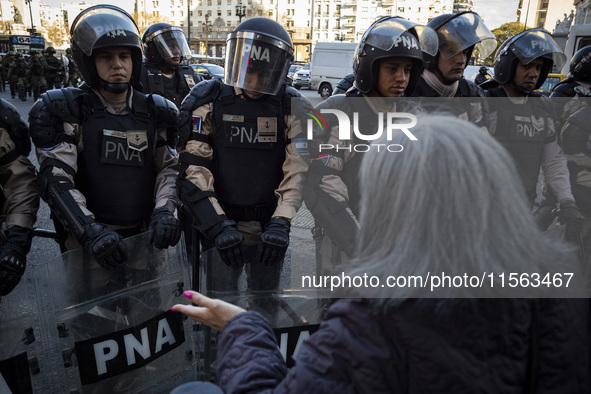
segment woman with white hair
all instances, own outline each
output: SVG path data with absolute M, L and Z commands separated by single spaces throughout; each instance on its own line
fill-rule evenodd
M 389 276 L 407 276 L 486 274 L 483 287 L 450 289 L 367 287 L 341 294 L 354 298 L 341 298 L 332 303 L 320 327 L 300 349 L 295 366 L 288 371 L 275 341 L 275 336 L 269 324 L 261 315 L 191 291 L 184 294 L 197 306 L 175 304 L 172 309 L 186 314 L 192 319 L 219 330 L 218 382 L 225 392 L 267 392 L 322 393 L 385 392 L 408 393 L 431 392 L 494 393 L 589 393 L 590 387 L 589 304 L 579 287 L 583 279 L 572 250 L 561 241 L 549 239 L 536 228 L 529 212 L 525 192 L 510 157 L 501 145 L 475 126 L 456 117 L 421 117 L 412 131 L 418 141 L 408 142 L 402 134 L 390 142 L 403 144 L 404 150 L 398 153 L 378 152 L 365 156 L 360 169 L 362 188 L 359 239 L 347 275 L 374 275 L 384 281 Z M 508 283 L 509 273 L 526 274 L 563 273 L 574 273 L 568 289 L 562 284 L 557 292 L 535 291 L 543 287 L 522 283 L 513 289 Z M 573 299 L 542 298 L 548 295 Z

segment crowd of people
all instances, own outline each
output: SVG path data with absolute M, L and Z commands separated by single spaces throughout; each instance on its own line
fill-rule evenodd
M 161 22 L 148 27 L 142 37 L 130 14 L 115 6 L 95 5 L 81 12 L 72 24 L 67 68 L 57 61 L 50 46 L 41 60 L 34 53 L 27 62 L 9 54 L 3 63 L 13 95 L 25 100 L 29 88 L 37 100 L 29 112 L 29 127 L 6 100 L 0 101 L 0 172 L 4 197 L 0 270 L 0 296 L 10 294 L 24 273 L 40 197 L 49 204 L 62 252 L 82 248 L 94 257 L 84 275 L 93 275 L 92 286 L 100 288 L 130 260 L 126 238 L 146 232 L 155 249 L 177 245 L 184 231 L 190 257 L 210 249 L 218 252 L 220 264 L 212 290 L 238 293 L 238 277 L 245 271 L 251 312 L 190 290 L 183 294 L 195 305 L 177 304 L 171 308 L 219 331 L 218 385 L 226 392 L 559 392 L 588 393 L 591 389 L 591 309 L 586 288 L 591 254 L 591 150 L 587 102 L 591 81 L 591 48 L 582 48 L 571 60 L 570 75 L 554 92 L 568 99 L 558 102 L 535 95 L 553 66 L 561 67 L 567 60 L 548 32 L 539 28 L 525 30 L 500 44 L 474 11 L 441 15 L 424 25 L 398 17 L 380 17 L 362 35 L 354 56 L 352 86 L 314 107 L 284 80 L 294 57 L 290 36 L 280 24 L 268 18 L 247 18 L 228 35 L 224 80 L 203 80 L 186 64 L 192 58 L 181 28 Z M 526 298 L 499 298 L 499 293 L 462 294 L 462 298 L 422 298 L 424 293 L 355 292 L 329 303 L 320 328 L 299 350 L 296 365 L 288 371 L 267 318 L 277 312 L 277 299 L 257 296 L 278 290 L 293 219 L 304 202 L 314 217 L 319 276 L 338 272 L 419 275 L 429 272 L 572 272 L 576 278 L 562 299 Z M 484 59 L 495 51 L 494 75 L 479 86 L 463 78 L 463 72 L 474 52 Z M 382 133 L 382 114 L 403 113 L 414 122 L 402 133 Z M 362 153 L 356 148 L 369 142 L 404 148 L 397 152 Z M 554 239 L 543 232 L 555 217 L 565 226 L 565 240 Z M 26 157 L 31 149 L 30 134 L 39 163 L 38 172 Z M 176 392 L 198 392 L 204 385 L 192 382 Z M 323 122 L 305 122 L 306 113 L 324 114 Z M 543 194 L 537 188 L 540 170 L 546 183 Z M 343 123 L 338 113 L 353 114 L 351 124 Z

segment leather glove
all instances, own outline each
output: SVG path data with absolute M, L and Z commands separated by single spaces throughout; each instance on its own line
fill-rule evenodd
M 265 265 L 273 265 L 279 263 L 284 257 L 289 244 L 290 223 L 288 220 L 281 218 L 274 218 L 270 220 L 261 236 L 261 241 L 257 250 L 257 261 L 258 261 Z
M 118 267 L 129 259 L 129 254 L 128 247 L 121 235 L 97 223 L 94 223 L 87 226 L 85 233 L 86 238 L 83 244 L 88 247 L 90 251 L 99 265 L 106 269 L 112 269 Z
M 537 225 L 542 231 L 546 231 L 553 221 L 555 217 L 554 212 L 554 207 L 550 205 L 543 205 L 536 209 L 532 214 L 535 221 Z
M 221 224 L 223 229 L 215 236 L 214 241 L 216 247 L 224 263 L 230 267 L 239 268 L 249 261 L 248 250 L 245 243 L 244 238 L 241 233 L 237 230 L 235 222 L 231 220 L 224 220 Z
M 560 204 L 559 224 L 565 225 L 565 240 L 569 242 L 577 243 L 580 241 L 580 237 L 583 223 L 585 218 L 576 206 L 575 202 L 571 201 L 567 201 Z
M 32 237 L 32 230 L 18 226 L 14 226 L 6 230 L 6 236 L 4 241 L 0 248 L 0 296 L 6 296 L 16 287 L 25 271 L 26 265 L 26 255 L 30 249 Z
M 164 249 L 175 245 L 179 242 L 181 234 L 181 227 L 180 223 L 168 209 L 164 207 L 157 209 L 153 212 L 149 226 L 149 230 L 148 239 L 151 244 L 152 242 L 157 249 Z

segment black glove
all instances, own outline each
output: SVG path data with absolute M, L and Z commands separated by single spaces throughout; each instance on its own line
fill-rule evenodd
M 225 220 L 221 223 L 222 229 L 214 238 L 214 243 L 224 263 L 230 267 L 239 268 L 249 261 L 248 254 L 248 250 L 245 243 L 244 238 L 241 233 L 237 230 L 235 222 L 230 220 Z
M 578 243 L 580 239 L 581 232 L 583 223 L 585 218 L 576 206 L 575 202 L 571 201 L 567 201 L 560 204 L 559 224 L 565 225 L 565 240 L 569 242 Z
M 26 265 L 26 255 L 30 249 L 32 236 L 32 230 L 21 227 L 15 226 L 6 230 L 6 236 L 4 241 L 0 248 L 0 296 L 6 296 L 16 287 L 25 271 Z
M 535 210 L 532 215 L 537 225 L 542 231 L 546 231 L 553 221 L 555 217 L 554 210 L 554 206 L 548 205 L 542 205 Z
M 153 212 L 149 226 L 149 242 L 154 244 L 155 247 L 159 249 L 164 249 L 175 245 L 179 242 L 181 234 L 181 227 L 180 223 L 168 209 L 164 207 L 157 209 Z
M 281 218 L 274 218 L 270 220 L 261 236 L 261 241 L 257 250 L 257 260 L 265 265 L 273 265 L 279 263 L 284 257 L 289 244 L 290 223 L 288 220 Z
M 121 235 L 97 223 L 94 223 L 87 226 L 85 233 L 86 238 L 83 245 L 88 248 L 99 265 L 106 269 L 112 269 L 119 266 L 128 260 L 129 256 L 128 247 Z

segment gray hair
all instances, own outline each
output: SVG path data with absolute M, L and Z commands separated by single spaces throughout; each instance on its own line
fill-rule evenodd
M 392 141 L 383 140 L 378 143 L 404 145 L 403 151 L 398 153 L 381 152 L 365 153 L 360 169 L 362 195 L 360 217 L 361 230 L 356 255 L 350 262 L 348 275 L 372 274 L 384 278 L 390 275 L 422 275 L 443 273 L 452 275 L 494 273 L 562 272 L 556 270 L 564 263 L 577 263 L 572 250 L 561 241 L 546 237 L 534 223 L 521 180 L 510 156 L 503 147 L 484 131 L 470 123 L 451 116 L 421 116 L 412 131 L 418 140 L 412 142 L 402 134 L 394 136 Z M 371 297 L 434 297 L 428 289 L 415 288 L 401 289 L 375 289 Z M 459 297 L 495 296 L 485 290 L 473 291 L 466 289 L 465 294 L 457 293 Z M 494 294 L 499 295 L 500 284 L 495 281 L 499 287 Z

